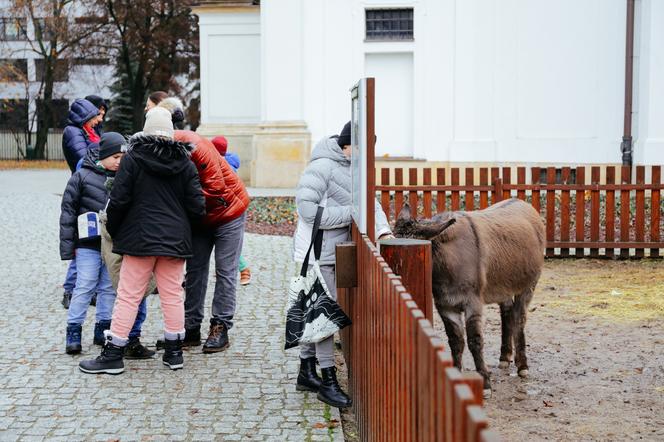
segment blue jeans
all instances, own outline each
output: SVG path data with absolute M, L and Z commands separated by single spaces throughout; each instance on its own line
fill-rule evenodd
M 141 336 L 141 332 L 142 326 L 147 316 L 147 298 L 144 298 L 142 302 L 141 302 L 139 306 L 137 315 L 133 326 L 128 336 L 130 338 L 137 338 Z
M 109 274 L 102 260 L 100 251 L 86 248 L 77 248 L 76 253 L 77 276 L 68 313 L 67 324 L 83 325 L 92 296 L 97 292 L 96 315 L 96 321 L 110 321 L 115 300 L 116 294 L 113 288 Z
M 70 261 L 65 280 L 63 287 L 65 292 L 72 293 L 74 289 L 77 275 L 76 270 L 76 260 L 75 258 Z

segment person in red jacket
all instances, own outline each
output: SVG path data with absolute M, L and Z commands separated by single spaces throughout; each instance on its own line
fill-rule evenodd
M 209 334 L 203 346 L 203 353 L 223 352 L 229 345 L 228 330 L 232 327 L 236 304 L 236 291 L 238 268 L 244 233 L 246 210 L 249 204 L 249 196 L 242 181 L 218 152 L 211 141 L 192 131 L 186 130 L 176 130 L 174 137 L 176 141 L 192 144 L 194 148 L 191 158 L 198 171 L 203 192 L 206 202 L 206 215 L 201 226 L 195 227 L 192 232 L 193 250 L 193 257 L 187 260 L 185 283 L 186 292 L 185 303 L 185 335 L 183 346 L 196 346 L 201 344 L 200 326 L 204 317 L 204 306 L 208 277 L 210 256 L 214 247 L 216 281 L 211 311 Z M 184 114 L 181 103 L 178 99 L 168 98 L 161 101 L 158 106 L 168 109 L 174 118 L 179 120 Z M 175 126 L 181 126 L 181 121 L 174 121 Z

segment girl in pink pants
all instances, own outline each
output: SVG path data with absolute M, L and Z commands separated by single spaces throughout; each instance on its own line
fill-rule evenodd
M 205 215 L 205 203 L 196 168 L 190 160 L 191 145 L 174 141 L 170 112 L 162 108 L 154 108 L 147 113 L 144 131 L 131 138 L 113 185 L 107 210 L 107 229 L 113 240 L 113 252 L 123 256 L 117 293 L 110 330 L 106 332 L 106 340 L 100 356 L 93 360 L 82 361 L 79 365 L 80 370 L 87 373 L 119 374 L 124 371 L 123 353 L 140 304 L 152 274 L 155 275 L 165 322 L 165 348 L 163 363 L 172 369 L 183 368 L 182 341 L 185 332 L 182 284 L 185 259 L 192 257 L 191 224 L 199 221 Z

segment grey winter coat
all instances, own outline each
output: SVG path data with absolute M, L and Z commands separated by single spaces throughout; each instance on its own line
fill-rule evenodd
M 294 239 L 294 261 L 302 262 L 310 243 L 311 231 L 319 204 L 325 206 L 321 222 L 321 227 L 324 231 L 320 265 L 333 265 L 335 261 L 335 248 L 337 243 L 349 240 L 350 225 L 352 220 L 351 213 L 351 180 L 350 161 L 343 153 L 335 138 L 326 138 L 319 141 L 312 153 L 311 159 L 299 181 L 296 193 L 296 203 L 298 215 L 298 224 Z M 391 232 L 387 219 L 380 205 L 376 202 L 375 217 L 376 238 Z

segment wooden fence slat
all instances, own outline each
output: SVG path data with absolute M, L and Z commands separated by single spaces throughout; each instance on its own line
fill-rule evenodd
M 390 192 L 382 189 L 381 194 L 381 206 L 383 210 L 386 215 L 388 220 L 391 219 L 390 204 Z M 381 168 L 381 180 L 380 185 L 390 185 L 390 168 Z
M 464 384 L 458 384 L 454 388 L 453 424 L 454 422 L 453 439 L 454 442 L 465 442 L 466 429 L 466 408 L 471 405 L 472 405 L 474 397 L 472 392 L 469 386 Z
M 485 186 L 489 185 L 488 176 L 488 168 L 482 167 L 480 170 L 480 185 Z M 480 199 L 479 197 L 480 210 L 488 207 L 488 191 L 480 191 Z
M 621 191 L 620 198 L 620 238 L 621 242 L 626 242 L 630 241 L 630 191 Z M 621 171 L 621 183 L 623 184 L 631 182 L 631 168 L 628 166 L 622 166 Z M 621 247 L 620 252 L 620 258 L 625 259 L 629 257 L 629 248 Z
M 561 209 L 560 228 L 560 236 L 561 242 L 565 242 L 569 241 L 570 229 L 570 190 L 564 190 L 561 192 L 560 205 Z M 571 167 L 563 167 L 561 173 L 561 178 L 562 184 L 569 184 L 571 173 Z M 560 257 L 569 257 L 569 248 L 562 248 L 560 252 Z M 578 207 L 578 203 L 579 193 L 577 190 L 577 209 Z M 583 200 L 583 192 L 581 192 L 581 200 Z
M 532 190 L 532 197 L 531 203 L 533 207 L 537 212 L 541 214 L 540 191 L 538 190 Z M 533 167 L 531 170 L 531 183 L 534 185 L 539 184 L 540 178 L 540 171 L 541 171 L 540 167 Z
M 455 190 L 451 192 L 451 211 L 458 211 L 460 208 L 460 198 L 459 191 Z M 451 168 L 451 184 L 459 186 L 459 168 Z
M 470 190 L 465 192 L 465 211 L 474 211 L 474 191 Z M 474 186 L 474 168 L 468 166 L 465 170 L 465 181 L 466 179 L 465 186 Z
M 399 190 L 395 192 L 395 218 L 398 217 L 403 207 L 404 196 L 404 192 Z M 403 168 L 395 168 L 395 186 L 403 186 Z
M 436 441 L 445 441 L 445 432 L 447 427 L 446 422 L 447 420 L 446 415 L 450 412 L 445 403 L 445 369 L 453 367 L 453 360 L 451 354 L 448 350 L 439 350 L 437 354 L 435 377 L 437 379 L 436 384 L 436 392 L 437 402 L 439 405 L 437 409 L 440 414 L 436 420 Z
M 585 233 L 585 192 L 582 190 L 576 190 L 575 195 L 576 202 L 575 233 L 576 242 L 584 241 Z M 577 167 L 576 172 L 576 184 L 580 186 L 585 185 L 585 171 L 586 171 L 585 167 Z M 584 247 L 577 247 L 575 253 L 576 257 L 584 257 Z
M 418 206 L 418 196 L 417 191 L 411 190 L 409 192 L 409 204 L 411 208 L 411 212 L 416 219 L 419 213 Z M 417 185 L 418 172 L 417 168 L 409 168 L 409 185 Z
M 423 191 L 424 217 L 427 218 L 432 218 L 432 191 Z M 431 185 L 432 181 L 432 172 L 431 168 L 425 168 L 423 171 L 423 185 Z
M 600 194 L 599 190 L 591 190 L 591 218 L 590 239 L 593 243 L 599 241 L 600 223 Z M 600 167 L 594 166 L 591 170 L 591 184 L 600 184 Z M 599 249 L 595 248 L 590 248 L 590 257 L 599 257 Z
M 444 381 L 445 387 L 445 406 L 446 412 L 445 419 L 446 417 L 445 426 L 445 442 L 454 442 L 454 434 L 453 430 L 454 426 L 454 387 L 462 382 L 463 378 L 461 372 L 455 367 L 449 367 L 445 369 Z
M 651 190 L 651 196 L 650 239 L 651 243 L 660 241 L 660 234 L 661 230 L 660 226 L 661 214 L 661 197 L 660 190 Z M 651 183 L 654 185 L 659 185 L 661 178 L 661 166 L 653 166 L 651 170 Z M 650 250 L 650 257 L 659 257 L 659 249 L 654 248 Z
M 524 185 L 526 184 L 526 168 L 524 167 L 518 167 L 517 170 L 517 184 Z M 517 198 L 524 201 L 526 200 L 526 193 L 525 189 L 519 189 L 517 192 Z
M 445 212 L 446 208 L 446 192 L 444 191 L 438 190 L 436 194 L 436 202 L 437 200 L 436 207 L 437 213 Z M 443 168 L 437 168 L 437 186 L 444 186 L 446 183 L 446 170 Z
M 495 204 L 502 200 L 502 186 L 499 190 L 496 186 L 495 190 L 491 191 L 491 204 Z M 490 179 L 490 185 L 496 185 L 496 180 L 500 180 L 500 169 L 497 167 L 492 167 L 490 171 L 491 172 Z M 499 182 L 502 183 L 502 180 Z
M 547 190 L 546 193 L 546 237 L 548 243 L 555 241 L 555 191 Z M 547 184 L 555 184 L 555 167 L 547 167 Z M 546 248 L 546 256 L 550 257 L 554 256 L 555 249 L 551 248 Z
M 636 190 L 635 235 L 635 239 L 637 242 L 641 242 L 645 241 L 645 190 Z M 645 167 L 641 165 L 636 167 L 636 184 L 645 184 Z M 644 249 L 635 249 L 635 256 L 638 258 L 644 258 Z
M 481 431 L 488 427 L 488 418 L 486 413 L 481 406 L 471 405 L 466 408 L 466 417 L 467 427 L 466 442 L 477 442 L 480 438 Z
M 509 167 L 503 167 L 502 170 L 502 183 L 507 185 L 511 184 L 511 168 Z M 511 197 L 511 191 L 506 189 L 503 190 L 502 198 L 503 200 L 508 199 Z
M 613 242 L 615 237 L 615 190 L 607 190 L 605 200 L 605 238 L 606 242 Z M 608 166 L 606 169 L 606 180 L 607 184 L 615 184 L 615 166 Z M 607 248 L 605 251 L 605 256 L 611 258 L 614 256 L 614 248 Z

